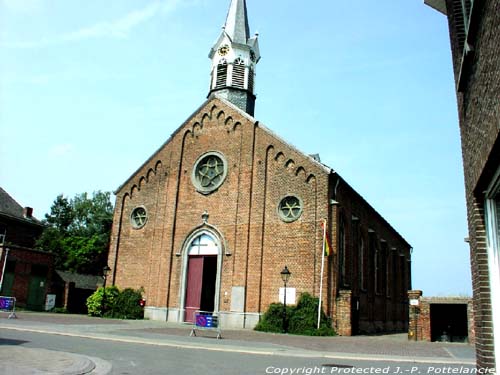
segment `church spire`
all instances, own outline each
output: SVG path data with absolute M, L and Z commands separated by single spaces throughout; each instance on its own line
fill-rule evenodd
M 255 100 L 254 87 L 255 67 L 260 58 L 258 43 L 258 35 L 250 37 L 249 27 L 246 4 L 246 0 L 231 0 L 225 24 L 219 37 L 209 53 L 209 57 L 212 61 L 210 90 L 209 95 L 215 94 L 231 102 L 250 115 L 254 115 Z
M 225 27 L 224 27 L 227 34 L 231 39 L 235 43 L 246 44 L 250 34 L 248 20 L 246 4 L 246 0 L 232 0 L 230 6 L 226 20 Z

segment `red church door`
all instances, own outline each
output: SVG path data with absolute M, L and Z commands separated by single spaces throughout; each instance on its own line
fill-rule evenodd
M 186 291 L 185 314 L 185 322 L 194 322 L 194 317 L 195 311 L 200 310 L 201 296 L 202 288 L 203 266 L 203 256 L 189 256 L 188 265 L 188 271 Z
M 184 320 L 187 322 L 195 322 L 195 311 L 213 312 L 216 293 L 217 265 L 217 260 L 218 248 L 212 237 L 206 234 L 202 234 L 194 239 L 190 245 L 187 266 L 187 272 L 185 294 L 185 313 Z

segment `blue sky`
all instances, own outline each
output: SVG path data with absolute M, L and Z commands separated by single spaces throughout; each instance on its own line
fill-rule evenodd
M 414 246 L 413 261 L 413 288 L 423 289 L 425 295 L 469 295 L 471 291 L 465 204 L 459 132 L 446 18 L 417 0 L 309 0 L 247 0 L 251 31 L 258 32 L 262 58 L 256 69 L 256 118 L 305 153 L 319 153 L 323 162 L 337 171 Z M 68 196 L 97 190 L 112 191 L 125 181 L 207 97 L 210 62 L 207 56 L 224 22 L 230 0 L 85 0 L 0 0 L 0 185 L 23 205 L 35 207 L 35 216 L 42 219 L 59 193 Z

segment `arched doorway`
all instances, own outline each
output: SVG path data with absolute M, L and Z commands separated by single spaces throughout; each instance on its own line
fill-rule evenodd
M 205 231 L 193 237 L 189 243 L 187 249 L 186 275 L 185 282 L 185 291 L 184 306 L 185 312 L 184 321 L 189 322 L 194 322 L 196 311 L 213 312 L 217 306 L 217 292 L 219 263 L 218 258 L 220 253 L 218 244 L 215 238 L 209 233 Z

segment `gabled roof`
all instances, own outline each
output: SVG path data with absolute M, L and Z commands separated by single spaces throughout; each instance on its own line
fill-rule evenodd
M 40 224 L 39 220 L 34 217 L 28 218 L 24 216 L 24 208 L 13 198 L 2 188 L 0 186 L 0 214 L 13 218 L 34 224 Z
M 150 157 L 125 180 L 113 193 L 116 195 L 139 171 L 143 169 L 144 166 L 150 163 L 154 156 L 158 154 L 174 137 L 191 119 L 198 115 L 202 108 L 203 108 L 211 101 L 215 99 L 219 100 L 220 102 L 236 111 L 243 117 L 263 129 L 274 137 L 288 146 L 309 160 L 314 164 L 320 167 L 327 174 L 334 172 L 331 168 L 317 160 L 313 157 L 304 153 L 297 148 L 286 141 L 252 116 L 238 107 L 234 104 L 214 93 L 210 95 L 208 99 L 191 114 L 171 135 L 159 148 L 152 153 Z

